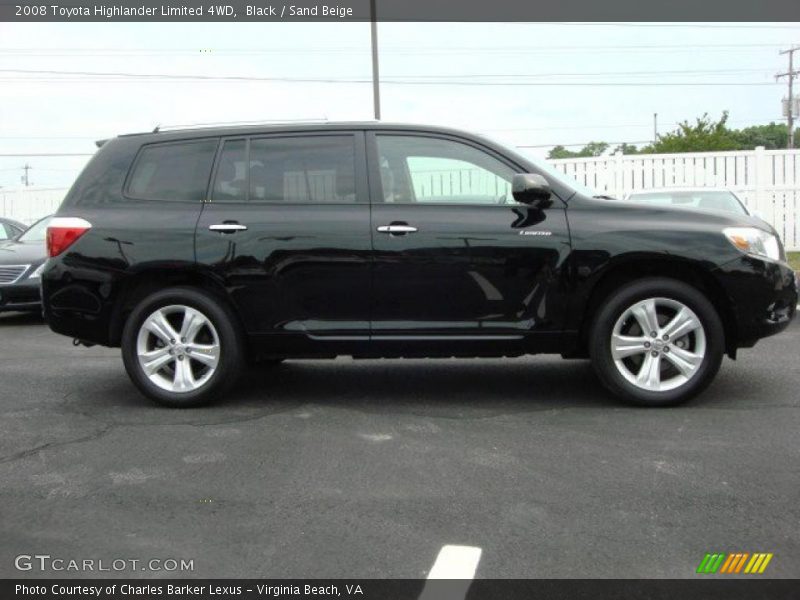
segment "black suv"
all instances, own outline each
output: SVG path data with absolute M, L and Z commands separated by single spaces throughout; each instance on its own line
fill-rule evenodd
M 76 181 L 48 229 L 49 258 L 42 275 L 44 310 L 51 329 L 90 345 L 120 346 L 127 373 L 144 394 L 165 405 L 185 407 L 220 398 L 247 362 L 274 364 L 285 358 L 382 357 L 494 357 L 554 352 L 570 358 L 591 358 L 601 382 L 621 397 L 648 406 L 675 404 L 703 390 L 715 376 L 722 358 L 786 328 L 797 309 L 797 283 L 776 233 L 762 221 L 748 216 L 629 204 L 596 197 L 560 175 L 486 139 L 450 129 L 378 123 L 219 128 L 125 135 L 106 141 Z

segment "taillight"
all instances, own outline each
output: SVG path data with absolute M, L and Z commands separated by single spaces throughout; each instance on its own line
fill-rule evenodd
M 84 219 L 73 217 L 53 217 L 50 222 L 47 229 L 47 247 L 48 255 L 50 258 L 57 256 L 63 252 L 92 227 L 90 223 Z

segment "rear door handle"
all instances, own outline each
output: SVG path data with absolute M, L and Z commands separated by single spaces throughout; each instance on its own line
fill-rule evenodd
M 414 233 L 418 231 L 416 227 L 405 225 L 395 224 L 391 225 L 378 226 L 377 229 L 378 232 L 391 234 L 396 235 L 400 235 L 410 233 Z
M 236 223 L 223 223 L 219 224 L 215 224 L 209 225 L 208 229 L 212 231 L 223 233 L 235 233 L 239 231 L 247 230 L 247 226 L 242 224 Z

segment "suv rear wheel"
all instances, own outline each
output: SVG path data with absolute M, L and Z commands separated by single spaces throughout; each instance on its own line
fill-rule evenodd
M 192 407 L 201 405 L 217 398 L 236 381 L 243 361 L 242 341 L 229 311 L 213 297 L 197 289 L 176 287 L 156 292 L 139 303 L 128 318 L 122 334 L 122 354 L 125 367 L 131 379 L 145 395 L 161 404 L 173 407 Z
M 608 298 L 597 314 L 591 331 L 590 352 L 595 371 L 607 388 L 628 401 L 645 406 L 667 406 L 684 402 L 707 387 L 718 371 L 724 350 L 724 331 L 716 310 L 706 297 L 696 289 L 682 282 L 664 278 L 649 278 L 628 284 Z

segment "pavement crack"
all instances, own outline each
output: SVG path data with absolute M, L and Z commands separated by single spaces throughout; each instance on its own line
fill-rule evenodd
M 108 425 L 91 434 L 72 439 L 59 442 L 50 442 L 0 458 L 0 464 L 5 464 L 21 460 L 45 450 L 56 448 L 62 448 L 69 445 L 80 444 L 97 440 L 103 437 L 116 427 L 116 425 Z

